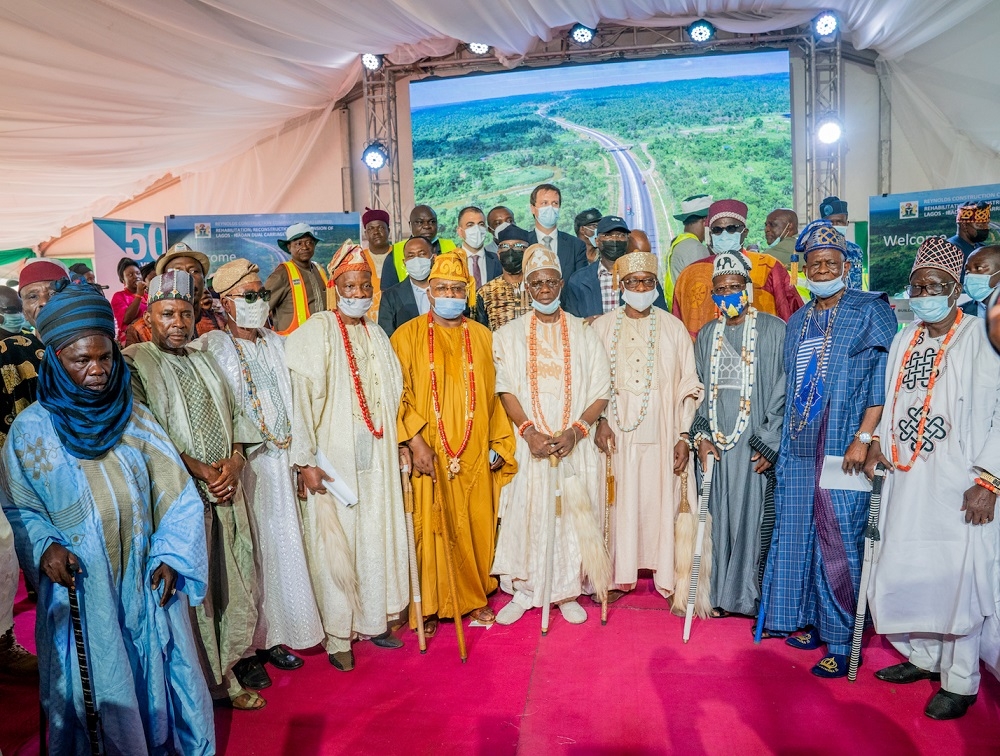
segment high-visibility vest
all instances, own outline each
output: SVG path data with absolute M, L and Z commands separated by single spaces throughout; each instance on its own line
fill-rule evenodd
M 403 240 L 395 243 L 392 247 L 391 252 L 395 269 L 397 273 L 398 282 L 405 280 L 408 276 L 403 257 L 403 248 L 407 240 Z M 456 250 L 456 244 L 452 241 L 448 239 L 439 239 L 440 250 L 441 254 Z
M 681 232 L 671 243 L 667 257 L 663 283 L 664 287 L 664 294 L 668 308 L 672 307 L 672 300 L 675 283 L 672 278 L 672 271 L 671 266 L 673 253 L 677 244 L 687 239 L 692 239 L 700 241 L 696 235 L 686 232 Z
M 307 287 L 299 269 L 293 261 L 287 261 L 282 264 L 288 277 L 291 291 L 293 310 L 292 320 L 287 329 L 276 331 L 281 335 L 287 335 L 295 330 L 308 319 L 311 313 L 309 308 Z M 325 286 L 328 284 L 328 277 L 321 266 L 315 265 Z

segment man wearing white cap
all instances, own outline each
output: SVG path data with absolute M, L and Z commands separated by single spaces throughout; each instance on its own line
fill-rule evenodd
M 327 277 L 321 266 L 312 262 L 317 243 L 322 241 L 308 223 L 294 223 L 286 229 L 286 238 L 277 240 L 278 246 L 292 258 L 278 266 L 265 281 L 264 287 L 271 291 L 270 310 L 275 331 L 282 335 L 288 335 L 301 325 L 313 314 L 327 309 Z
M 493 354 L 496 371 L 496 391 L 518 433 L 515 456 L 519 472 L 500 494 L 501 529 L 492 572 L 500 576 L 500 588 L 514 597 L 496 616 L 499 624 L 513 624 L 530 608 L 555 603 L 568 623 L 580 624 L 588 617 L 577 601 L 587 579 L 592 591 L 600 596 L 606 592 L 612 575 L 601 527 L 603 463 L 589 434 L 606 408 L 610 394 L 610 366 L 605 348 L 595 330 L 561 309 L 562 271 L 557 253 L 542 244 L 533 244 L 524 255 L 525 282 L 532 297 L 532 312 L 501 327 L 494 333 Z M 551 579 L 549 596 L 544 590 L 547 570 Z M 560 463 L 554 471 L 549 467 L 552 456 Z M 559 496 L 563 513 L 555 503 Z M 554 527 L 555 538 L 546 535 Z
M 665 288 L 668 307 L 672 302 L 674 286 L 681 272 L 689 265 L 708 256 L 709 250 L 705 245 L 708 211 L 713 201 L 712 195 L 701 194 L 688 197 L 682 201 L 680 213 L 672 216 L 683 224 L 683 231 L 672 240 L 667 259 Z

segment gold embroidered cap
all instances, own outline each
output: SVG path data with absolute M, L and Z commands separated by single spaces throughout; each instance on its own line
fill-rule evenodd
M 549 269 L 556 270 L 561 275 L 561 266 L 557 254 L 543 244 L 537 243 L 528 247 L 524 254 L 523 263 L 523 273 L 525 278 L 535 271 Z
M 221 266 L 215 273 L 212 279 L 212 289 L 220 295 L 224 295 L 238 284 L 248 278 L 259 280 L 259 267 L 247 260 L 240 257 Z
M 476 301 L 476 295 L 474 279 L 469 273 L 467 265 L 467 260 L 465 255 L 456 251 L 439 254 L 434 259 L 428 280 L 436 279 L 464 283 L 468 286 L 468 302 L 470 307 L 474 306 Z

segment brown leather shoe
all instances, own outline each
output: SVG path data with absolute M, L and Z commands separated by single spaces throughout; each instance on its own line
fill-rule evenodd
M 13 627 L 0 637 L 0 671 L 14 676 L 29 676 L 38 674 L 38 664 L 37 657 L 29 652 L 15 640 L 13 633 Z

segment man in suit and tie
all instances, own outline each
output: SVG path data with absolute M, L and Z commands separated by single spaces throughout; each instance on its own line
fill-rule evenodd
M 459 211 L 457 233 L 462 243 L 462 251 L 466 257 L 470 274 L 473 276 L 477 292 L 488 281 L 501 276 L 503 270 L 498 255 L 485 249 L 485 243 L 488 236 L 486 217 L 482 210 L 475 206 L 466 206 Z
M 530 198 L 530 210 L 535 219 L 535 227 L 529 234 L 529 244 L 542 243 L 556 253 L 562 269 L 563 280 L 568 281 L 575 271 L 587 267 L 588 263 L 585 243 L 575 236 L 557 230 L 561 200 L 561 191 L 553 184 L 541 184 L 532 191 Z
M 405 240 L 403 247 L 404 266 L 408 277 L 383 292 L 379 311 L 378 322 L 387 335 L 391 336 L 402 324 L 421 315 L 426 315 L 430 307 L 427 292 L 433 255 L 431 244 L 425 237 L 417 236 Z
M 630 232 L 623 218 L 616 216 L 605 216 L 597 224 L 597 246 L 600 252 L 598 260 L 571 276 L 564 288 L 563 306 L 566 311 L 589 322 L 621 305 L 623 301 L 613 274 L 615 262 L 629 251 Z M 667 311 L 663 290 L 657 282 L 658 295 L 653 305 Z

